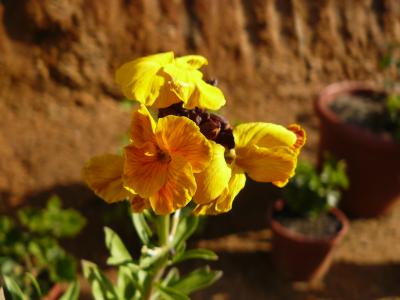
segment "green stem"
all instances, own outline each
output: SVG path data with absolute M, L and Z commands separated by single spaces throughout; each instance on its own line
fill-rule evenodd
M 172 223 L 169 235 L 169 243 L 172 243 L 174 237 L 176 233 L 177 228 L 179 223 L 181 214 L 181 210 L 177 210 L 173 216 L 172 219 Z
M 164 273 L 164 271 L 168 263 L 169 248 L 171 247 L 172 241 L 176 232 L 176 228 L 179 221 L 180 213 L 178 210 L 173 217 L 172 227 L 170 224 L 170 215 L 162 216 L 158 216 L 157 225 L 157 231 L 159 242 L 159 247 L 166 249 L 165 254 L 158 264 L 154 269 L 149 282 L 148 287 L 144 295 L 143 299 L 146 300 L 152 299 L 154 287 L 154 285 L 160 281 Z
M 170 216 L 168 215 L 164 216 L 159 216 L 158 219 L 158 228 L 159 246 L 161 247 L 168 246 L 168 239 L 170 227 Z

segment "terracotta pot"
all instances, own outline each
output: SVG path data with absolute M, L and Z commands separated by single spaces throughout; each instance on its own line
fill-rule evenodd
M 278 271 L 290 279 L 297 281 L 313 281 L 322 279 L 328 270 L 331 264 L 333 249 L 339 244 L 343 237 L 348 232 L 349 223 L 344 214 L 338 209 L 335 208 L 330 211 L 342 225 L 340 230 L 334 235 L 327 238 L 311 238 L 289 230 L 273 218 L 273 213 L 283 209 L 283 204 L 282 200 L 275 202 L 273 209 L 269 211 L 269 222 L 273 233 L 272 240 L 272 259 Z
M 320 120 L 320 140 L 318 154 L 320 163 L 323 154 L 327 151 L 339 159 L 345 159 L 350 183 L 349 189 L 343 193 L 343 197 L 339 206 L 349 215 L 359 217 L 374 217 L 388 211 L 400 195 L 400 143 L 396 143 L 389 135 L 379 135 L 365 129 L 344 122 L 338 119 L 337 115 L 329 108 L 329 104 L 342 94 L 348 94 L 354 92 L 377 92 L 372 87 L 360 82 L 341 82 L 329 86 L 323 90 L 315 103 L 315 110 Z

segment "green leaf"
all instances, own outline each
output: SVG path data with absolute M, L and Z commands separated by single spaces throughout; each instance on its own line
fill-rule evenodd
M 141 269 L 147 269 L 157 265 L 162 259 L 163 261 L 168 253 L 168 248 L 158 248 L 156 252 L 154 254 L 146 256 L 142 256 L 140 259 L 140 264 L 139 264 Z
M 63 249 L 59 248 L 57 252 L 54 253 L 55 257 L 53 258 L 49 257 L 47 261 L 51 264 L 50 269 L 54 279 L 54 281 L 73 281 L 76 277 L 76 262 L 74 258 L 70 255 L 66 253 Z
M 67 290 L 62 296 L 60 299 L 61 300 L 78 300 L 79 298 L 80 286 L 78 281 L 76 281 L 69 285 L 69 286 Z
M 42 292 L 39 284 L 35 277 L 33 276 L 34 275 L 28 272 L 27 274 L 26 272 L 26 277 L 29 278 L 29 279 L 33 286 L 37 295 L 38 295 L 40 299 L 42 295 Z
M 171 268 L 167 274 L 162 282 L 162 283 L 163 286 L 167 286 L 172 284 L 178 281 L 180 276 L 179 274 L 179 270 L 176 268 Z
M 172 244 L 174 248 L 178 247 L 182 242 L 184 242 L 193 234 L 197 227 L 198 223 L 198 217 L 193 215 L 191 215 L 181 219 L 178 225 L 178 227 Z
M 196 270 L 188 274 L 176 283 L 171 286 L 173 288 L 180 291 L 186 295 L 188 295 L 193 292 L 202 289 L 211 285 L 219 279 L 222 275 L 222 271 L 212 271 L 209 267 L 205 267 Z
M 144 215 L 141 213 L 132 213 L 132 220 L 137 233 L 140 239 L 144 245 L 148 245 L 150 243 L 150 239 L 152 235 L 152 232 L 145 219 Z
M 160 285 L 156 287 L 158 288 L 157 289 L 161 295 L 161 298 L 165 300 L 189 300 L 191 299 L 177 289 L 169 287 L 165 287 Z
M 8 276 L 3 276 L 6 288 L 12 298 L 12 300 L 28 300 L 28 296 L 23 293 L 21 289 L 18 285 L 14 279 Z
M 122 241 L 120 237 L 111 229 L 107 227 L 104 227 L 105 234 L 105 238 L 106 246 L 110 253 L 110 257 L 108 258 L 107 263 L 111 265 L 119 265 L 133 260 L 129 252 Z
M 136 293 L 136 290 L 139 289 L 140 291 L 140 287 L 136 276 L 137 272 L 133 272 L 130 268 L 125 266 L 121 266 L 119 269 L 118 274 L 117 287 L 117 291 L 120 297 L 120 299 L 133 299 Z
M 173 263 L 177 263 L 183 261 L 191 259 L 200 259 L 214 261 L 218 259 L 218 257 L 216 253 L 207 249 L 193 249 L 185 252 L 178 256 L 178 255 L 173 258 Z
M 117 300 L 118 296 L 112 284 L 104 275 L 95 264 L 88 261 L 83 260 L 82 265 L 84 277 L 88 280 L 91 286 L 93 296 L 95 300 Z

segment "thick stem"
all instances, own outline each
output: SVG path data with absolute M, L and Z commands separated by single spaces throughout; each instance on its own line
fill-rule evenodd
M 162 216 L 158 216 L 157 225 L 157 231 L 159 242 L 159 247 L 163 248 L 167 250 L 165 256 L 153 270 L 153 274 L 151 278 L 149 283 L 148 288 L 144 295 L 144 300 L 148 300 L 152 298 L 154 287 L 155 284 L 160 281 L 163 275 L 168 262 L 168 257 L 170 245 L 171 245 L 174 237 L 179 220 L 180 216 L 180 211 L 177 211 L 173 217 L 172 226 L 170 226 L 170 215 Z
M 159 216 L 158 219 L 158 230 L 159 246 L 162 247 L 168 246 L 168 239 L 170 227 L 170 215 L 167 215 L 163 216 Z

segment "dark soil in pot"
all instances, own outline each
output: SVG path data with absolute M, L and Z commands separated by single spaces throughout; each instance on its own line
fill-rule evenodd
M 287 210 L 283 210 L 274 213 L 273 218 L 288 230 L 294 233 L 304 235 L 305 237 L 313 239 L 328 238 L 335 235 L 341 230 L 342 226 L 341 222 L 339 222 L 335 216 L 330 213 L 322 214 L 314 218 L 307 218 L 294 214 Z
M 386 107 L 386 103 L 388 95 L 384 92 L 368 91 L 354 91 L 356 92 L 339 95 L 329 105 L 330 109 L 337 114 L 338 118 L 345 122 L 371 131 L 378 134 L 384 134 L 391 135 L 394 130 L 393 124 L 389 120 L 389 115 Z

